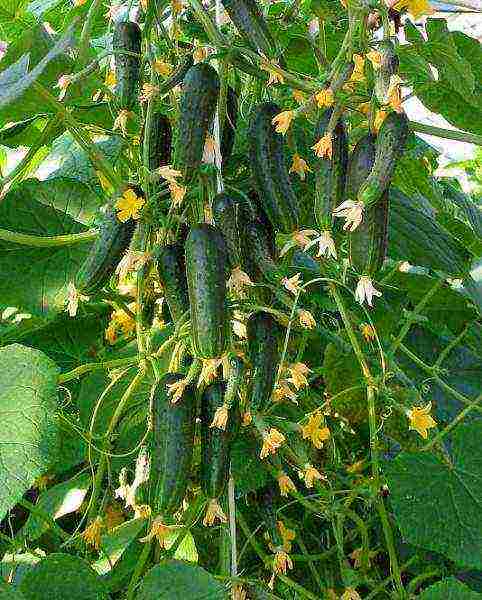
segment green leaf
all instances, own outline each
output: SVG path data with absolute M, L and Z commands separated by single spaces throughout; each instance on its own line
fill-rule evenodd
M 482 434 L 482 422 L 478 421 L 468 424 L 462 424 L 457 427 L 454 434 L 451 454 L 453 460 L 447 461 L 427 453 L 402 453 L 393 461 L 384 465 L 384 469 L 390 489 L 390 496 L 396 520 L 404 539 L 413 545 L 438 552 L 461 566 L 478 569 L 482 568 L 482 522 L 480 518 L 482 507 L 482 456 L 480 452 L 480 441 Z
M 26 552 L 22 553 L 16 552 L 8 552 L 4 554 L 0 563 L 0 583 L 3 580 L 11 581 L 12 585 L 18 586 L 24 575 L 45 557 L 45 553 L 42 549 L 37 549 L 32 552 Z M 4 598 L 0 595 L 2 599 Z
M 136 600 L 184 600 L 188 598 L 192 600 L 227 600 L 227 594 L 223 586 L 206 571 L 200 567 L 174 560 L 168 560 L 157 565 L 150 570 L 143 580 Z
M 29 600 L 62 600 L 78 598 L 84 600 L 107 600 L 107 595 L 103 583 L 87 562 L 81 559 L 67 554 L 53 553 L 48 556 L 26 574 L 20 585 L 20 589 Z
M 176 559 L 194 563 L 198 562 L 199 557 L 193 535 L 188 531 L 187 531 L 175 552 L 173 558 Z M 167 534 L 165 541 L 167 550 L 169 550 L 176 541 L 180 533 L 174 529 Z
M 65 0 L 33 0 L 27 7 L 27 11 L 34 15 L 38 19 L 46 12 L 51 9 L 56 7 Z
M 39 248 L 0 241 L 0 271 L 2 275 L 0 282 L 0 297 L 5 304 L 18 307 L 23 312 L 30 313 L 35 316 L 51 318 L 59 312 L 65 309 L 68 294 L 67 289 L 68 283 L 73 280 L 78 269 L 89 249 L 89 244 L 79 244 L 68 246 Z M 40 236 L 50 236 L 78 233 L 86 229 L 65 214 L 52 207 L 46 206 L 23 194 L 21 190 L 14 190 L 7 195 L 0 204 L 0 222 L 5 229 Z
M 236 487 L 239 492 L 244 494 L 262 487 L 268 479 L 268 473 L 260 461 L 258 456 L 259 450 L 254 441 L 246 436 L 238 436 L 233 443 L 231 451 L 231 465 L 234 477 L 236 481 Z
M 141 519 L 133 519 L 123 523 L 101 537 L 101 541 L 102 555 L 92 566 L 95 571 L 100 575 L 105 575 L 111 571 L 115 565 L 120 559 L 129 545 L 134 541 L 145 526 L 146 522 Z
M 7 583 L 0 580 L 0 598 L 3 600 L 26 600 L 25 596 L 11 585 Z
M 418 596 L 420 600 L 479 600 L 482 598 L 482 594 L 475 592 L 453 577 L 451 577 L 435 584 L 426 589 Z
M 52 462 L 57 458 L 58 446 L 57 427 L 54 414 L 57 406 L 56 390 L 58 373 L 58 368 L 53 361 L 39 351 L 14 344 L 0 349 L 0 362 L 2 369 L 0 376 L 0 420 L 2 424 L 0 435 L 0 462 L 2 466 L 0 473 L 0 519 L 2 519 L 40 475 L 47 471 Z
M 91 477 L 90 473 L 81 473 L 69 480 L 56 485 L 43 492 L 37 501 L 36 506 L 51 517 L 54 521 L 79 509 L 86 496 L 91 484 Z M 43 519 L 31 513 L 26 523 L 18 535 L 23 539 L 32 541 L 40 537 L 43 533 L 49 529 L 49 524 Z
M 313 52 L 312 46 L 305 38 L 299 37 L 292 37 L 286 49 L 283 54 L 284 59 L 286 60 L 287 68 L 297 72 L 315 76 L 318 72 L 318 67 Z

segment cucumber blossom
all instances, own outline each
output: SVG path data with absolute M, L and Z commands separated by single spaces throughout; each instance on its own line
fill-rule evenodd
M 115 70 L 116 82 L 115 93 L 120 110 L 131 110 L 137 105 L 140 79 L 141 49 L 141 40 L 142 36 L 141 31 L 136 22 L 124 21 L 116 24 L 114 29 L 113 40 L 113 48 L 115 56 Z

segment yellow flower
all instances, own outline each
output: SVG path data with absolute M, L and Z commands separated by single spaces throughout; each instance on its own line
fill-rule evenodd
M 286 574 L 288 569 L 293 569 L 293 563 L 291 559 L 287 553 L 282 550 L 278 550 L 275 555 L 273 562 L 273 569 L 274 573 L 279 574 Z
M 407 416 L 410 422 L 409 429 L 411 430 L 415 430 L 426 440 L 428 436 L 428 430 L 437 426 L 437 423 L 430 414 L 432 407 L 432 402 L 428 402 L 424 407 L 415 407 L 407 411 Z
M 171 403 L 174 404 L 180 400 L 189 382 L 185 379 L 180 379 L 172 384 L 167 384 L 168 394 L 171 398 Z
M 321 427 L 323 416 L 320 412 L 317 411 L 311 415 L 306 425 L 302 426 L 302 435 L 303 439 L 310 439 L 313 444 L 317 449 L 321 449 L 323 446 L 323 442 L 330 438 L 330 431 L 327 426 Z
M 319 258 L 324 257 L 337 259 L 337 255 L 335 243 L 329 230 L 323 230 L 317 238 L 313 240 L 310 244 L 305 250 L 310 249 L 308 248 L 317 243 L 318 243 L 318 248 L 317 257 Z
M 394 111 L 398 113 L 402 113 L 403 111 L 401 93 L 400 84 L 395 84 L 390 88 L 388 96 L 388 104 Z
M 290 278 L 286 277 L 282 279 L 282 285 L 290 292 L 294 295 L 296 295 L 301 292 L 304 291 L 301 287 L 303 284 L 301 277 L 301 273 L 297 273 Z
M 153 97 L 159 93 L 159 87 L 146 82 L 146 83 L 143 84 L 142 91 L 139 97 L 140 102 L 146 102 L 153 98 Z
M 313 230 L 298 230 L 293 232 L 290 238 L 280 251 L 280 257 L 284 256 L 290 249 L 297 245 L 301 247 L 304 251 L 310 246 L 312 241 L 310 236 L 317 235 L 317 231 Z
M 204 515 L 203 524 L 205 526 L 212 526 L 215 522 L 217 520 L 222 523 L 227 523 L 227 518 L 221 507 L 215 498 L 209 500 L 205 516 Z
M 405 7 L 415 20 L 424 15 L 429 15 L 434 13 L 434 9 L 427 0 L 400 0 L 394 7 L 396 10 L 400 10 Z
M 84 540 L 86 544 L 98 550 L 100 546 L 101 532 L 104 527 L 103 519 L 98 515 L 87 527 L 81 535 Z
M 252 421 L 252 416 L 250 411 L 248 409 L 242 416 L 242 423 L 241 423 L 243 427 L 246 427 L 250 425 Z
M 113 344 L 116 340 L 118 331 L 121 330 L 123 334 L 127 335 L 135 330 L 135 322 L 130 315 L 125 312 L 121 309 L 114 311 L 111 317 L 111 320 L 105 332 L 105 337 L 110 344 Z M 130 309 L 135 308 L 136 304 L 132 302 L 129 306 Z
M 316 327 L 316 322 L 311 312 L 308 311 L 303 309 L 299 309 L 301 310 L 298 310 L 298 318 L 301 326 L 307 329 L 312 329 Z
M 277 526 L 283 541 L 283 548 L 286 552 L 290 552 L 291 548 L 291 542 L 295 539 L 296 535 L 295 531 L 290 529 L 285 526 L 284 522 L 280 520 L 277 522 Z
M 354 69 L 350 78 L 350 82 L 356 83 L 364 81 L 365 76 L 364 75 L 364 67 L 365 59 L 362 55 L 358 54 L 353 54 L 352 58 L 354 65 Z
M 152 513 L 150 506 L 145 504 L 137 505 L 137 503 L 134 507 L 134 518 L 139 519 L 137 518 L 144 519 L 148 519 L 151 515 L 151 511 Z
M 312 171 L 305 160 L 297 153 L 295 153 L 292 160 L 292 164 L 289 170 L 290 173 L 293 172 L 297 173 L 300 176 L 301 180 L 304 180 L 307 172 L 311 172 Z
M 316 468 L 309 464 L 307 464 L 302 472 L 300 472 L 300 478 L 304 481 L 307 488 L 312 488 L 315 480 L 321 480 L 325 478 Z
M 207 57 L 208 53 L 207 48 L 203 47 L 197 47 L 194 51 L 193 55 L 193 59 L 195 63 L 202 62 Z
M 226 429 L 228 418 L 228 407 L 224 404 L 218 408 L 215 412 L 212 423 L 210 424 L 210 428 L 218 428 L 222 430 Z
M 247 594 L 245 590 L 243 589 L 242 584 L 234 584 L 232 590 L 232 600 L 248 600 Z
M 275 125 L 275 131 L 284 135 L 289 128 L 292 121 L 295 116 L 295 110 L 286 110 L 288 111 L 283 111 L 276 115 L 272 120 L 272 124 Z
M 270 428 L 268 432 L 265 432 L 263 441 L 263 445 L 260 454 L 260 458 L 263 459 L 272 454 L 274 455 L 279 447 L 285 442 L 285 436 L 275 428 Z
M 293 92 L 292 94 L 295 101 L 301 104 L 302 103 L 304 102 L 306 98 L 304 93 L 299 90 L 293 90 Z
M 178 14 L 182 11 L 183 7 L 183 3 L 182 0 L 171 0 L 171 5 L 173 14 Z
M 296 492 L 296 487 L 291 479 L 285 472 L 281 471 L 277 478 L 277 480 L 280 490 L 281 496 L 286 497 L 291 492 Z
M 309 385 L 306 375 L 312 371 L 307 366 L 307 365 L 301 362 L 290 364 L 287 368 L 291 376 L 287 381 L 292 382 L 295 387 L 298 390 Z
M 366 56 L 370 61 L 375 69 L 376 69 L 380 68 L 381 64 L 381 58 L 382 60 L 381 53 L 378 51 L 374 50 L 367 53 Z
M 267 84 L 268 85 L 279 83 L 284 84 L 284 79 L 283 74 L 279 72 L 280 67 L 273 61 L 263 61 L 261 64 L 261 69 L 269 73 L 269 78 Z
M 329 86 L 328 88 L 322 90 L 315 95 L 316 102 L 319 108 L 326 108 L 332 106 L 334 101 L 334 95 L 332 90 Z
M 243 271 L 240 266 L 233 267 L 233 269 L 229 278 L 227 282 L 228 289 L 240 295 L 243 291 L 245 286 L 249 286 L 254 285 L 250 278 L 248 274 Z
M 327 158 L 331 159 L 332 155 L 332 134 L 326 134 L 315 144 L 311 148 L 315 153 L 317 157 L 322 158 Z
M 111 87 L 115 86 L 117 82 L 115 72 L 111 70 L 109 70 L 106 75 L 105 79 L 104 84 L 107 87 Z
M 341 600 L 362 600 L 360 595 L 358 593 L 354 588 L 346 588 L 340 599 Z
M 238 318 L 237 319 L 235 314 L 233 314 L 233 318 L 234 317 L 232 321 L 233 331 L 235 335 L 241 339 L 247 339 L 247 330 L 246 325 L 243 321 Z
M 176 208 L 180 206 L 183 200 L 187 190 L 186 187 L 179 185 L 174 181 L 169 183 L 169 188 L 171 195 L 172 206 Z
M 382 110 L 378 110 L 375 116 L 373 127 L 375 132 L 378 133 L 380 129 L 380 128 L 384 121 L 388 113 L 386 111 Z
M 225 374 L 229 372 L 229 361 L 227 355 L 218 358 L 210 359 L 202 359 L 202 367 L 201 372 L 199 376 L 198 383 L 199 388 L 203 383 L 210 384 L 215 378 L 219 367 L 222 366 Z
M 123 135 L 127 135 L 127 124 L 128 120 L 134 117 L 134 113 L 123 108 L 119 113 L 115 119 L 113 126 L 113 130 L 120 129 Z
M 156 172 L 158 173 L 161 178 L 171 183 L 177 183 L 176 179 L 182 176 L 182 174 L 179 170 L 173 169 L 171 165 L 167 165 L 158 168 Z
M 158 59 L 154 61 L 153 66 L 155 72 L 164 77 L 168 77 L 172 72 L 172 67 L 170 64 L 159 59 Z
M 351 474 L 354 474 L 362 472 L 364 468 L 365 464 L 364 460 L 362 459 L 346 467 L 346 471 Z
M 345 222 L 343 227 L 344 231 L 348 230 L 352 232 L 359 226 L 362 221 L 363 217 L 364 203 L 351 200 L 347 200 L 333 210 L 333 214 L 335 217 L 344 218 Z
M 122 222 L 126 222 L 131 218 L 135 220 L 139 219 L 140 215 L 140 211 L 146 202 L 142 197 L 138 197 L 134 190 L 129 188 L 125 191 L 120 199 L 116 201 L 115 206 L 118 211 L 117 214 L 117 218 Z
M 85 4 L 87 0 L 74 0 L 74 7 L 79 7 Z
M 371 103 L 369 102 L 366 102 L 359 104 L 357 108 L 358 111 L 365 115 L 368 115 L 370 111 L 371 105 Z
M 208 135 L 205 141 L 203 152 L 203 156 L 202 159 L 204 163 L 209 164 L 215 164 L 217 152 L 217 145 L 215 140 L 213 136 Z
M 104 519 L 107 530 L 110 531 L 125 521 L 125 519 L 122 510 L 115 504 L 108 504 L 105 509 L 105 514 Z
M 373 326 L 368 323 L 363 323 L 360 325 L 360 329 L 363 336 L 367 342 L 372 340 L 376 338 L 376 333 L 373 327 Z
M 297 396 L 295 392 L 291 388 L 286 380 L 280 380 L 273 392 L 273 399 L 275 402 L 279 402 L 285 399 L 289 399 L 295 403 L 297 403 Z
M 171 533 L 172 529 L 162 523 L 161 517 L 156 517 L 153 522 L 150 530 L 147 536 L 138 540 L 141 542 L 146 542 L 150 541 L 155 537 L 158 541 L 159 545 L 161 549 L 168 549 L 168 543 L 167 539 Z

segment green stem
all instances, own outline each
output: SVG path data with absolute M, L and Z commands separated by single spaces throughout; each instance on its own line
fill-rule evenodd
M 92 230 L 76 234 L 53 236 L 38 236 L 16 232 L 4 229 L 0 229 L 0 240 L 27 246 L 43 248 L 52 247 L 67 246 L 94 240 L 98 234 L 98 230 Z
M 27 510 L 39 519 L 45 522 L 51 528 L 65 541 L 70 541 L 71 536 L 58 525 L 46 511 L 23 498 L 24 499 L 19 500 L 18 504 Z
M 152 544 L 152 540 L 147 540 L 141 554 L 136 563 L 136 565 L 127 590 L 126 600 L 134 600 L 135 596 L 135 589 L 140 577 L 141 577 L 144 567 L 149 557 L 151 550 Z
M 222 35 L 206 9 L 199 0 L 188 0 L 197 18 L 203 27 L 212 44 L 217 47 L 224 46 L 224 39 Z
M 450 130 L 434 126 L 428 125 L 413 121 L 409 121 L 409 126 L 412 131 L 424 134 L 432 135 L 438 137 L 460 141 L 482 146 L 482 136 L 473 133 L 454 130 Z
M 83 67 L 88 58 L 90 39 L 93 23 L 102 4 L 102 0 L 93 0 L 88 12 L 81 32 L 79 44 L 79 51 L 77 59 L 77 67 Z
M 77 379 L 86 374 L 96 370 L 105 370 L 122 367 L 134 365 L 138 363 L 139 359 L 137 355 L 129 357 L 117 359 L 109 361 L 93 363 L 88 363 L 80 366 L 68 372 L 61 374 L 58 379 L 58 385 Z

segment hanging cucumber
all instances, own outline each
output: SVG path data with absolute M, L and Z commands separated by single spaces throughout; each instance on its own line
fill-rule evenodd
M 187 288 L 187 283 L 185 271 L 184 250 L 181 244 L 171 244 L 161 247 L 155 251 L 154 256 L 160 282 L 163 286 L 164 296 L 168 306 L 172 320 L 177 323 L 184 313 L 189 310 L 189 302 Z
M 259 202 L 272 224 L 274 228 L 284 233 L 290 233 L 298 228 L 299 214 L 296 197 L 289 176 L 284 149 L 283 136 L 275 131 L 271 120 L 281 111 L 276 104 L 268 102 L 258 105 L 254 112 L 249 134 L 250 142 L 250 154 L 254 183 L 259 198 Z
M 260 9 L 254 0 L 222 0 L 222 3 L 231 20 L 242 37 L 256 50 L 269 57 L 274 57 L 276 50 L 276 46 Z
M 231 269 L 241 266 L 242 261 L 242 244 L 241 240 L 243 235 L 243 212 L 242 207 L 243 201 L 233 194 L 229 194 L 222 192 L 213 199 L 212 206 L 212 210 L 215 224 L 223 236 L 226 243 L 228 257 Z
M 141 41 L 142 35 L 140 29 L 136 22 L 123 21 L 115 25 L 112 44 L 115 55 L 115 70 L 116 82 L 115 93 L 120 110 L 132 110 L 138 103 L 139 84 L 140 80 L 141 48 Z M 133 54 L 125 54 L 122 52 L 128 52 Z
M 198 358 L 209 359 L 217 358 L 223 355 L 227 349 L 229 320 L 227 312 L 226 293 L 226 273 L 227 253 L 223 236 L 215 227 L 207 224 L 200 224 L 191 228 L 185 244 L 186 267 L 191 318 L 192 336 L 194 351 Z
M 315 191 L 314 210 L 316 222 L 322 230 L 331 229 L 333 221 L 333 216 L 332 212 L 344 199 L 347 166 L 348 160 L 348 143 L 344 123 L 339 118 L 332 133 L 332 158 L 317 158 L 315 169 Z M 333 111 L 331 107 L 323 112 L 317 124 L 315 138 L 320 139 L 325 133 Z
M 270 400 L 275 381 L 280 357 L 277 336 L 279 328 L 272 315 L 266 312 L 258 312 L 250 316 L 247 322 L 248 358 L 251 364 L 251 377 L 249 382 L 248 397 L 250 407 L 253 412 L 262 411 L 266 408 Z
M 222 132 L 221 140 L 221 144 L 222 167 L 225 168 L 231 157 L 234 145 L 238 110 L 238 98 L 233 88 L 228 86 L 227 90 L 226 105 L 226 115 Z
M 195 171 L 201 163 L 203 155 L 205 141 L 216 109 L 216 105 L 219 92 L 219 78 L 215 69 L 206 63 L 198 63 L 189 69 L 184 79 L 183 91 L 181 101 L 175 164 L 177 168 L 181 171 L 186 182 L 191 180 Z
M 151 172 L 162 166 L 169 165 L 171 161 L 171 151 L 172 131 L 169 119 L 163 114 L 158 112 L 153 115 L 149 134 L 148 145 L 148 167 Z
M 261 222 L 257 221 L 251 221 L 244 225 L 245 262 L 248 273 L 253 281 L 260 281 L 264 277 L 269 280 L 273 281 L 278 271 L 278 269 L 273 257 L 271 244 L 267 233 Z
M 358 191 L 357 197 L 358 201 L 362 202 L 367 206 L 374 204 L 379 201 L 384 193 L 388 188 L 398 161 L 404 151 L 409 133 L 408 119 L 404 113 L 391 112 L 385 119 L 382 124 L 376 142 L 376 152 L 374 165 L 369 175 Z
M 394 45 L 390 40 L 385 40 L 380 42 L 378 49 L 380 53 L 380 65 L 375 70 L 375 74 L 374 89 L 376 97 L 380 104 L 385 105 L 389 103 L 389 93 L 391 85 L 391 80 L 392 76 L 398 73 L 399 61 Z
M 387 189 L 379 202 L 368 208 L 361 223 L 349 236 L 350 262 L 360 275 L 373 276 L 381 267 L 386 255 L 388 236 L 388 217 L 389 213 L 388 196 Z M 350 157 L 347 176 L 347 198 L 356 198 L 359 189 L 370 173 L 375 161 L 376 147 L 375 137 L 369 133 L 358 141 Z
M 186 387 L 180 400 L 173 404 L 168 393 L 168 386 L 176 383 L 184 377 L 179 374 L 168 373 L 159 382 L 153 395 L 152 408 L 152 434 L 151 457 L 149 488 L 149 503 L 155 515 L 171 515 L 179 509 L 187 489 L 191 468 L 194 440 L 196 409 L 195 393 L 192 388 Z

